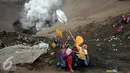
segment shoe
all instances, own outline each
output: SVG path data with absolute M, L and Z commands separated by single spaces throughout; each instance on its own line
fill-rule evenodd
M 61 63 L 57 62 L 57 66 L 61 65 L 59 64 Z
M 71 70 L 72 73 L 75 71 L 73 70 Z

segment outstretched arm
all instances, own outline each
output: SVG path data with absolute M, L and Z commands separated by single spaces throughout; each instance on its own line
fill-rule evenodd
M 74 50 L 72 50 L 73 53 L 78 54 L 78 52 Z
M 78 51 L 82 48 L 81 47 L 77 45 L 75 45 Z

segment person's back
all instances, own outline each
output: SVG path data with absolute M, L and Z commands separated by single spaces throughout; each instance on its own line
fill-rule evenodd
M 76 46 L 79 52 L 79 55 L 78 55 L 81 60 L 86 60 L 86 55 L 88 55 L 87 49 L 81 49 L 83 48 L 77 45 Z
M 57 64 L 61 66 L 62 67 L 66 67 L 66 49 L 64 45 L 63 44 L 62 48 L 59 53 L 60 53 L 59 56 L 59 58 L 57 59 L 59 59 Z
M 88 58 L 87 44 L 86 46 L 85 44 L 81 47 L 77 45 L 76 46 L 79 52 L 79 54 L 78 55 L 81 60 L 81 62 L 82 60 L 87 67 L 88 63 L 87 56 Z
M 66 54 L 65 50 L 61 50 L 61 56 L 64 60 L 66 56 Z
M 72 51 L 71 55 L 73 59 L 73 61 L 72 65 L 75 67 L 77 67 L 79 62 L 79 57 L 78 59 L 77 53 L 73 52 Z

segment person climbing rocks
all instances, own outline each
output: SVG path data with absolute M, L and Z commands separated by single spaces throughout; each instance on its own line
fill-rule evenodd
M 66 67 L 66 55 L 67 57 L 66 52 L 66 46 L 64 45 L 62 45 L 60 52 L 60 57 L 58 63 L 57 61 L 57 65 L 62 67 L 62 68 Z
M 127 17 L 124 15 L 122 15 L 120 20 L 118 22 L 117 26 L 124 25 L 128 24 L 127 23 Z
M 71 72 L 75 72 L 74 71 L 72 67 L 73 58 L 71 54 L 72 54 L 72 50 L 68 47 L 70 46 L 67 46 L 66 54 L 67 56 L 67 60 L 68 66 Z
M 122 26 L 120 27 L 119 27 L 117 31 L 117 35 L 119 35 L 123 33 L 123 26 Z
M 89 57 L 88 56 L 87 45 L 85 44 L 81 47 L 77 45 L 75 45 L 79 53 L 78 52 L 78 56 L 81 61 L 82 62 L 86 65 L 84 66 L 88 66 L 88 61 Z

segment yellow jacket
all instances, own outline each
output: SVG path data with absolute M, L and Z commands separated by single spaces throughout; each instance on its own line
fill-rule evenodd
M 76 44 L 77 51 L 78 49 L 79 54 L 78 54 L 80 59 L 82 60 L 86 60 L 86 55 L 88 55 L 88 53 L 86 49 L 83 50 L 82 47 L 81 47 L 77 45 Z

